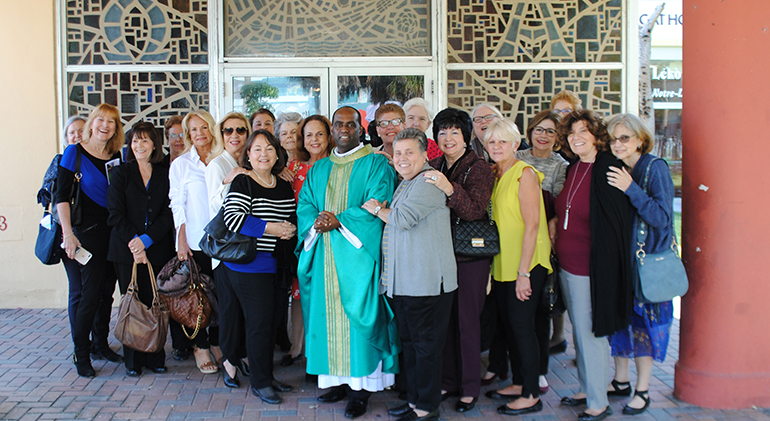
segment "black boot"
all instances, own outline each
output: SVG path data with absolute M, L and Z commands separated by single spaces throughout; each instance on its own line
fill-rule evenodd
M 91 364 L 90 358 L 87 356 L 79 358 L 75 355 L 73 359 L 78 375 L 82 377 L 93 378 L 95 377 L 96 373 Z

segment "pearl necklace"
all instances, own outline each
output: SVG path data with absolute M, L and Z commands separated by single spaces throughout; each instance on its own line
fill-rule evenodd
M 268 183 L 264 180 L 262 178 L 256 171 L 252 169 L 252 171 L 256 176 L 263 184 L 266 187 L 270 188 L 274 187 L 276 180 L 275 176 L 271 174 L 271 181 L 272 182 Z

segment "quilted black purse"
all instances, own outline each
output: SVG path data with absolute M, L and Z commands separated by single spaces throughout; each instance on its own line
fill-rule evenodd
M 472 221 L 467 221 L 457 218 L 452 225 L 452 229 L 453 243 L 455 254 L 461 256 L 481 258 L 492 257 L 500 253 L 500 249 L 499 232 L 496 224 L 492 217 L 491 199 L 487 209 L 487 218 L 482 220 Z M 469 167 L 464 176 L 463 184 L 464 184 L 471 167 Z
M 257 252 L 257 239 L 253 237 L 248 236 L 235 232 L 229 230 L 224 221 L 224 204 L 217 214 L 204 228 L 204 234 L 199 243 L 201 250 L 208 256 L 225 262 L 238 263 L 250 263 L 256 258 Z M 250 183 L 249 185 L 249 198 L 253 197 Z

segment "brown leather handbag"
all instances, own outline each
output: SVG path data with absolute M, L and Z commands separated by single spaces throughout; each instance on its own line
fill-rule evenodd
M 161 274 L 171 273 L 171 279 L 183 277 L 187 271 L 188 279 L 181 288 L 170 290 L 162 287 L 160 296 L 168 309 L 172 318 L 182 325 L 182 329 L 185 335 L 191 339 L 195 338 L 199 332 L 209 326 L 212 313 L 212 305 L 204 290 L 198 266 L 191 260 L 181 262 L 175 257 L 162 268 Z M 193 334 L 188 333 L 186 328 L 193 329 Z M 162 286 L 170 287 L 172 283 L 168 282 Z
M 118 313 L 118 318 L 114 333 L 115 337 L 124 345 L 142 352 L 156 352 L 164 347 L 166 341 L 168 329 L 168 311 L 159 297 L 155 276 L 151 265 L 147 264 L 150 279 L 153 291 L 153 301 L 149 308 L 141 302 L 138 295 L 137 274 L 137 263 L 134 261 L 131 281 L 128 287 L 126 294 L 121 297 Z

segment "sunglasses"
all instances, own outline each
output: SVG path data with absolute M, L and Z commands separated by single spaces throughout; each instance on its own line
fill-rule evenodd
M 247 133 L 247 129 L 244 127 L 239 127 L 235 128 L 229 127 L 223 129 L 222 132 L 223 133 L 227 135 L 232 135 L 234 131 L 238 133 L 236 134 L 242 135 L 246 133 Z
M 611 138 L 609 142 L 610 145 L 612 145 L 616 143 L 618 141 L 623 144 L 625 144 L 634 136 L 623 135 L 622 136 L 615 138 Z
M 564 115 L 571 113 L 573 110 L 569 108 L 568 109 L 556 110 L 552 110 L 556 113 L 558 113 Z

